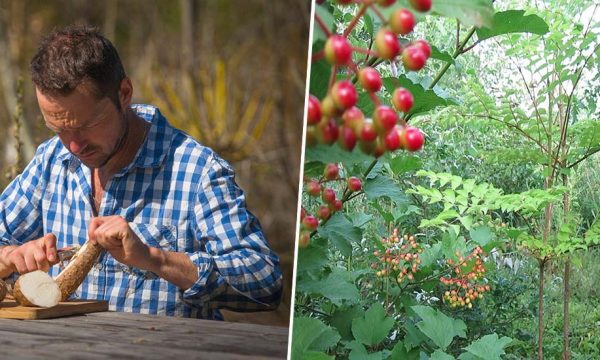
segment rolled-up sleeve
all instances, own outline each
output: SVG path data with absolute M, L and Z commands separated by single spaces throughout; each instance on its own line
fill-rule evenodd
M 191 261 L 198 267 L 198 281 L 183 293 L 183 300 L 189 303 L 212 308 L 226 308 L 239 311 L 267 310 L 276 308 L 281 300 L 282 292 L 282 276 L 279 265 L 279 260 L 266 241 L 258 221 L 254 215 L 247 210 L 244 193 L 235 183 L 234 172 L 228 163 L 214 154 L 208 161 L 201 179 L 194 208 L 195 231 L 199 249 L 189 254 Z

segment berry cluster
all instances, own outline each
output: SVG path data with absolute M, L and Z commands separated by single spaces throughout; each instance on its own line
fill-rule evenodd
M 420 255 L 424 249 L 416 241 L 415 237 L 407 234 L 400 236 L 398 229 L 394 229 L 392 235 L 388 238 L 382 238 L 381 242 L 385 249 L 384 251 L 375 250 L 373 254 L 379 259 L 379 262 L 370 264 L 373 270 L 377 270 L 376 275 L 380 277 L 389 276 L 394 276 L 397 280 L 399 284 L 406 279 L 410 281 L 414 279 L 414 274 L 416 273 L 421 262 Z
M 402 8 L 396 9 L 386 20 L 376 6 L 386 7 L 394 4 L 396 0 L 337 0 L 338 5 L 360 4 L 357 14 L 341 34 L 331 34 L 319 17 L 315 15 L 316 22 L 328 36 L 324 49 L 313 57 L 313 62 L 324 58 L 332 67 L 332 75 L 327 94 L 322 100 L 313 95 L 309 96 L 307 115 L 307 145 L 321 143 L 331 145 L 337 141 L 343 149 L 350 151 L 358 144 L 362 151 L 377 157 L 388 151 L 402 149 L 410 151 L 420 150 L 424 142 L 424 135 L 418 128 L 407 125 L 406 118 L 413 106 L 414 100 L 412 93 L 407 89 L 398 86 L 391 94 L 391 107 L 383 104 L 377 94 L 382 86 L 382 79 L 375 67 L 377 63 L 374 58 L 395 62 L 400 57 L 406 71 L 419 71 L 424 67 L 431 54 L 431 48 L 425 40 L 399 42 L 399 36 L 405 36 L 411 33 L 416 23 L 414 15 L 409 10 Z M 376 50 L 353 47 L 347 37 L 368 8 L 372 8 L 384 24 L 377 33 L 373 42 Z M 357 105 L 358 95 L 356 83 L 367 93 L 374 106 L 373 112 L 368 119 Z M 431 0 L 410 0 L 411 6 L 418 11 L 427 12 L 431 7 Z M 338 68 L 347 69 L 345 78 L 337 79 Z M 366 58 L 354 61 L 352 56 L 356 53 L 366 54 Z
M 346 181 L 347 192 L 351 193 L 360 191 L 362 188 L 362 183 L 360 179 L 356 177 L 351 177 L 344 179 L 339 177 L 339 167 L 334 162 L 326 165 L 322 179 L 305 179 L 305 184 L 304 188 L 308 195 L 321 200 L 318 204 L 315 215 L 311 214 L 303 207 L 301 209 L 301 228 L 299 244 L 302 248 L 309 245 L 311 232 L 317 229 L 319 223 L 328 220 L 333 213 L 342 210 L 344 201 L 338 197 L 337 193 L 332 187 L 328 187 L 326 183 L 337 181 Z
M 474 299 L 483 298 L 483 293 L 490 290 L 489 284 L 482 284 L 477 280 L 482 280 L 485 274 L 485 270 L 482 260 L 483 252 L 482 248 L 478 246 L 465 259 L 457 250 L 456 255 L 458 260 L 456 262 L 452 259 L 448 259 L 446 262 L 452 269 L 454 276 L 445 276 L 440 278 L 440 282 L 452 289 L 445 291 L 443 298 L 452 307 L 466 307 L 471 310 Z

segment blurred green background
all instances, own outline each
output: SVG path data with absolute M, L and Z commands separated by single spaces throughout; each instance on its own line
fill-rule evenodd
M 26 0 L 0 0 L 0 127 L 4 133 L 0 140 L 0 190 L 4 189 L 8 183 L 32 157 L 37 146 L 52 135 L 44 126 L 35 98 L 28 71 L 29 62 L 41 38 L 55 28 L 75 23 L 95 25 L 115 44 L 134 86 L 134 102 L 156 104 L 172 123 L 215 150 L 231 163 L 237 171 L 237 182 L 245 189 L 250 209 L 260 220 L 270 244 L 280 256 L 285 278 L 285 297 L 278 311 L 262 314 L 225 313 L 227 320 L 264 323 L 287 326 L 289 322 L 301 146 L 311 0 L 268 1 L 264 0 L 154 0 L 111 0 L 103 1 L 69 0 L 42 1 Z

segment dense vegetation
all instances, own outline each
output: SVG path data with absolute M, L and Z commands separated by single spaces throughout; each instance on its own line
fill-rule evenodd
M 600 357 L 599 303 L 596 286 L 600 269 L 597 263 L 600 225 L 596 220 L 600 203 L 599 187 L 600 113 L 600 6 L 585 1 L 505 2 L 433 0 L 431 12 L 415 12 L 418 23 L 413 33 L 399 35 L 403 47 L 424 37 L 433 49 L 425 68 L 417 73 L 400 60 L 378 59 L 383 53 L 376 40 L 381 27 L 390 26 L 390 16 L 401 7 L 414 11 L 414 1 L 345 2 L 330 0 L 316 7 L 309 92 L 319 100 L 325 120 L 309 123 L 304 169 L 303 215 L 298 256 L 292 358 L 409 359 L 519 359 L 544 358 L 587 359 Z M 393 92 L 398 85 L 411 90 L 415 103 L 410 111 L 399 112 L 399 131 L 413 125 L 427 136 L 422 151 L 377 151 L 378 145 L 370 146 L 359 132 L 354 146 L 346 137 L 331 142 L 332 124 L 339 126 L 340 137 L 348 123 L 334 83 L 349 78 L 356 85 L 357 105 L 368 119 L 380 104 L 395 106 Z M 345 34 L 353 49 L 352 63 L 333 64 L 323 47 L 331 34 Z M 376 93 L 366 89 L 354 72 L 367 65 L 377 68 L 384 87 Z M 351 176 L 361 180 L 361 190 L 349 190 Z M 331 109 L 327 96 L 337 99 Z

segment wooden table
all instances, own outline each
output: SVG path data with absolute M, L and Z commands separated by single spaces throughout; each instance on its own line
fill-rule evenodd
M 0 358 L 5 359 L 163 359 L 171 360 L 190 359 L 285 359 L 287 354 L 288 328 L 259 325 L 158 316 L 113 312 L 102 312 L 45 320 L 22 320 L 0 319 Z

